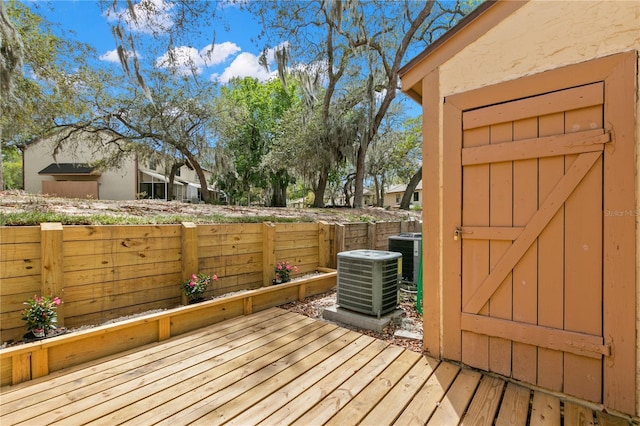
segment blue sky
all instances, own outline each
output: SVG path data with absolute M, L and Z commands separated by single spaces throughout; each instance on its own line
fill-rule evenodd
M 187 59 L 202 79 L 224 84 L 234 77 L 253 77 L 263 81 L 276 77 L 273 54 L 268 55 L 271 73 L 257 62 L 265 45 L 258 46 L 255 41 L 261 30 L 257 20 L 248 13 L 229 3 L 230 0 L 224 0 L 219 3 L 225 6 L 217 11 L 219 19 L 208 28 L 202 29 L 202 35 L 191 38 L 187 44 L 175 43 L 174 57 Z M 77 40 L 90 44 L 96 49 L 96 61 L 113 66 L 115 72 L 123 72 L 116 53 L 116 43 L 111 31 L 114 24 L 114 18 L 110 18 L 104 14 L 96 0 L 21 0 L 36 8 L 39 14 L 66 31 L 73 31 Z M 136 13 L 142 25 L 137 28 L 131 23 L 137 42 L 149 37 L 150 28 L 156 25 L 171 26 L 172 10 L 167 8 L 166 13 L 157 15 L 156 22 L 145 22 L 143 10 Z M 163 56 L 167 50 L 151 53 L 138 45 L 137 53 L 142 63 L 160 65 L 168 62 Z M 405 112 L 410 116 L 416 116 L 421 114 L 420 106 L 403 95 L 398 94 L 397 100 L 403 103 Z M 123 21 L 127 22 L 126 0 L 118 0 L 118 7 Z M 164 0 L 145 0 L 153 3 L 160 11 L 167 7 Z M 191 69 L 185 67 L 180 71 L 191 75 Z M 211 49 L 214 31 L 215 33 L 215 47 Z
M 251 76 L 263 81 L 272 76 L 257 62 L 262 49 L 251 40 L 258 35 L 260 29 L 253 17 L 233 6 L 228 6 L 222 12 L 228 25 L 215 25 L 215 46 L 211 51 L 212 29 L 204 32 L 200 40 L 193 40 L 191 45 L 177 45 L 175 53 L 179 57 L 189 58 L 203 78 L 224 83 L 233 77 Z M 107 63 L 120 64 L 115 52 L 116 44 L 111 32 L 113 21 L 103 14 L 96 0 L 57 0 L 55 1 L 35 1 L 27 3 L 37 8 L 37 12 L 53 23 L 59 24 L 62 29 L 74 31 L 78 40 L 92 45 L 97 50 L 98 60 Z M 162 65 L 163 56 L 152 58 L 144 58 L 145 61 L 151 60 Z M 138 37 L 148 31 L 143 27 L 135 29 Z M 164 0 L 151 0 L 162 8 Z M 164 17 L 170 24 L 170 9 Z M 122 0 L 118 2 L 122 7 L 126 5 L 126 1 Z M 146 53 L 141 51 L 141 56 Z

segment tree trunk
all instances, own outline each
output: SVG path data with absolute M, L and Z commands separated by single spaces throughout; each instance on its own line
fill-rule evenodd
M 172 200 L 174 197 L 174 185 L 173 185 L 177 171 L 186 163 L 183 162 L 179 162 L 181 163 L 175 163 L 172 165 L 170 173 L 168 186 L 167 191 L 167 200 Z
M 281 181 L 277 181 L 274 186 L 273 189 L 272 203 L 272 207 L 286 207 L 286 186 L 282 185 Z
M 412 198 L 416 188 L 418 184 L 422 178 L 422 166 L 418 170 L 411 178 L 401 201 L 400 208 L 405 210 L 409 210 Z
M 375 202 L 375 206 L 380 206 L 380 195 L 382 191 L 381 188 L 379 180 L 377 175 L 373 175 L 374 182 Z
M 349 174 L 346 179 L 345 186 L 344 184 L 343 191 L 345 199 L 345 206 L 348 207 L 352 207 L 351 202 L 351 187 L 355 174 Z
M 4 182 L 3 173 L 2 150 L 1 141 L 0 144 L 0 190 L 4 190 Z M 2 130 L 0 127 L 0 142 L 2 139 Z M 24 176 L 23 178 L 23 183 L 24 181 Z M 24 188 L 24 183 L 23 185 L 23 190 Z
M 276 173 L 272 175 L 272 180 L 273 193 L 271 203 L 272 207 L 286 207 L 287 195 L 287 187 L 289 182 L 289 178 L 286 171 L 281 170 Z
M 208 184 L 206 178 L 202 169 L 191 153 L 185 150 L 186 151 L 181 151 L 183 155 L 185 155 L 196 172 L 197 176 L 198 176 L 201 187 L 201 194 L 202 200 L 206 203 L 211 203 L 211 198 L 208 189 Z
M 377 205 L 379 207 L 384 207 L 385 186 L 386 184 L 385 174 L 383 173 L 380 180 L 381 182 L 379 192 L 379 197 Z
M 354 197 L 353 208 L 363 208 L 364 177 L 365 173 L 365 162 L 367 147 L 366 142 L 360 144 L 357 154 L 356 166 L 355 183 Z
M 324 196 L 326 189 L 328 178 L 328 171 L 322 170 L 319 174 L 317 186 L 314 190 L 314 200 L 313 207 L 320 208 L 324 207 Z

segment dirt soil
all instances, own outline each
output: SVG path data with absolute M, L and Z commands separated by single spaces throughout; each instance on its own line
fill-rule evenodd
M 249 221 L 253 217 L 256 221 L 267 220 L 300 221 L 309 222 L 320 221 L 345 223 L 349 222 L 406 220 L 410 218 L 421 220 L 420 212 L 367 207 L 359 209 L 343 208 L 326 208 L 322 209 L 300 208 L 274 208 L 255 206 L 232 206 L 184 203 L 175 201 L 147 200 L 127 200 L 121 201 L 101 200 L 70 199 L 44 195 L 30 194 L 23 191 L 10 190 L 12 191 L 0 191 L 0 215 L 14 213 L 57 213 L 80 217 L 95 216 L 109 216 L 142 219 L 148 219 L 149 224 L 159 217 L 174 218 L 177 224 L 182 217 L 197 223 L 224 223 L 226 219 L 237 222 L 240 217 Z
M 406 293 L 401 291 L 399 295 L 400 301 L 398 308 L 401 312 L 401 316 L 397 321 L 393 321 L 380 332 L 358 328 L 345 324 L 338 325 L 410 350 L 419 353 L 423 352 L 422 339 L 423 332 L 422 323 L 422 316 L 416 311 L 415 294 Z M 331 322 L 323 319 L 322 314 L 323 309 L 336 304 L 336 288 L 328 292 L 308 297 L 302 302 L 296 301 L 282 305 L 279 307 L 314 319 Z M 111 324 L 140 316 L 162 311 L 160 309 L 147 311 L 110 320 L 103 323 L 101 325 Z M 55 331 L 46 337 L 53 337 L 61 334 L 93 328 L 98 324 L 93 324 L 70 329 L 63 328 Z M 0 349 L 20 345 L 35 340 L 28 338 L 26 334 L 24 339 L 17 341 L 8 341 L 0 343 Z M 239 293 L 239 291 L 218 296 L 224 297 Z

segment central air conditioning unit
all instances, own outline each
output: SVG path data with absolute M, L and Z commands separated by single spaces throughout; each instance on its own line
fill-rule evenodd
M 387 251 L 367 250 L 355 250 L 338 253 L 337 258 L 337 304 L 342 308 L 370 315 L 383 315 L 396 309 L 398 305 L 398 271 L 401 254 Z
M 394 252 L 402 253 L 402 262 L 401 279 L 403 283 L 407 283 L 416 284 L 419 269 L 420 259 L 420 244 L 422 237 L 422 233 L 403 233 L 398 235 L 388 237 L 389 251 Z

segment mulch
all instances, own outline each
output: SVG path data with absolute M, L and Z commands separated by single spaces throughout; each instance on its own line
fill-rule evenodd
M 393 321 L 380 332 L 366 329 L 361 329 L 345 324 L 340 324 L 341 326 L 378 339 L 383 340 L 395 345 L 400 346 L 415 352 L 422 353 L 423 349 L 422 339 L 418 339 L 406 338 L 395 335 L 396 331 L 403 330 L 416 334 L 422 335 L 422 316 L 417 312 L 415 302 L 415 296 L 400 292 L 400 303 L 398 308 L 402 310 L 402 316 L 401 321 L 395 322 Z M 296 301 L 280 306 L 281 308 L 304 315 L 308 317 L 324 321 L 322 314 L 323 309 L 336 304 L 336 289 L 331 290 L 331 291 L 306 298 L 303 302 Z

